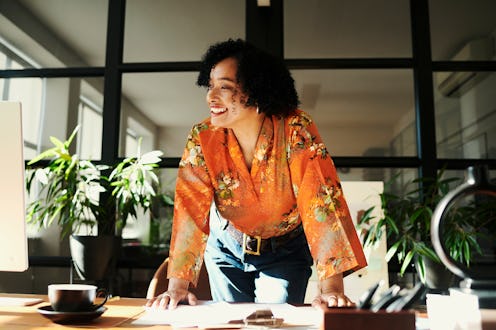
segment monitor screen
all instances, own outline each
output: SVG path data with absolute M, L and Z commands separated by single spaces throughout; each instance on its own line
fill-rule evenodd
M 19 272 L 24 271 L 28 268 L 28 260 L 26 226 L 25 219 L 25 194 L 24 169 L 23 144 L 21 110 L 21 106 L 20 102 L 8 102 L 0 101 L 0 152 L 1 156 L 0 165 L 0 271 L 15 271 Z

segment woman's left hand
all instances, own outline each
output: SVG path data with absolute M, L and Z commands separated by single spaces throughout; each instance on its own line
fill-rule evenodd
M 321 293 L 312 301 L 312 306 L 317 307 L 324 309 L 331 307 L 352 307 L 356 304 L 350 300 L 344 293 L 344 287 L 343 278 L 342 274 L 337 274 L 330 277 L 321 281 L 320 281 L 319 285 Z
M 323 293 L 317 296 L 312 302 L 312 306 L 317 307 L 324 309 L 328 307 L 354 307 L 355 303 L 348 298 L 343 292 L 329 292 L 327 293 Z

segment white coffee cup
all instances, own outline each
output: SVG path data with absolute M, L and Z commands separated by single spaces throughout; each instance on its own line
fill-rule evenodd
M 82 312 L 95 310 L 104 305 L 109 297 L 105 289 L 97 289 L 97 286 L 84 284 L 50 284 L 48 287 L 48 297 L 51 305 L 54 311 L 63 312 Z M 98 293 L 102 291 L 105 293 L 103 302 L 99 304 L 94 303 Z

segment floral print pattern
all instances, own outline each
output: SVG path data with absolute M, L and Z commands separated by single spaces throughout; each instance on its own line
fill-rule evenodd
M 209 231 L 208 222 L 210 205 L 214 200 L 221 215 L 232 222 L 235 227 L 249 235 L 258 235 L 264 238 L 282 235 L 292 230 L 302 223 L 320 280 L 338 273 L 348 273 L 366 266 L 366 260 L 347 207 L 333 162 L 310 116 L 300 109 L 286 119 L 274 116 L 265 118 L 257 144 L 251 170 L 247 167 L 240 147 L 232 130 L 213 127 L 208 119 L 194 127 L 189 135 L 178 173 L 174 209 L 173 230 L 169 258 L 168 277 L 182 278 L 196 284 Z
M 239 188 L 240 184 L 239 180 L 235 179 L 233 175 L 229 173 L 225 174 L 221 172 L 217 179 L 217 184 L 218 188 L 215 192 L 217 198 L 221 204 L 218 208 L 222 210 L 226 208 L 223 206 L 235 206 L 239 205 L 238 201 L 234 198 L 235 196 L 234 191 Z
M 325 222 L 329 215 L 335 213 L 337 209 L 340 209 L 340 202 L 339 197 L 341 196 L 342 192 L 340 187 L 329 185 L 321 185 L 320 190 L 318 194 L 315 198 L 313 202 L 313 207 L 315 219 L 320 222 Z

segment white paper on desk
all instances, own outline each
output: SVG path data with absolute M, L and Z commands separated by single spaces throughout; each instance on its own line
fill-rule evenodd
M 29 306 L 37 304 L 44 301 L 43 299 L 39 298 L 19 297 L 0 297 L 0 306 Z
M 304 329 L 317 329 L 320 325 L 322 321 L 322 313 L 312 307 L 297 307 L 287 304 L 272 304 L 240 303 L 232 304 L 224 302 L 201 302 L 196 306 L 180 305 L 175 310 L 158 310 L 150 308 L 146 308 L 146 313 L 132 323 L 134 325 L 170 325 L 174 327 L 191 327 L 208 328 L 214 325 L 220 326 L 234 320 L 241 320 L 255 311 L 261 309 L 270 309 L 275 317 L 284 319 L 283 330 L 285 325 L 290 326 L 292 330 L 296 330 L 300 326 Z

